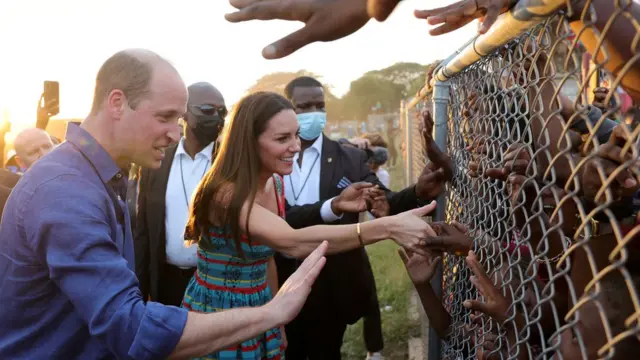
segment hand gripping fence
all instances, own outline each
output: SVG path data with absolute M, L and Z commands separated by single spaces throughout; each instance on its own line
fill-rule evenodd
M 452 159 L 455 166 L 454 177 L 439 200 L 435 220 L 465 224 L 473 241 L 473 249 L 491 284 L 481 286 L 462 255 L 443 255 L 441 274 L 432 282 L 450 319 L 446 338 L 437 338 L 433 332 L 429 339 L 429 359 L 640 359 L 640 229 L 635 218 L 640 207 L 639 114 L 637 103 L 640 98 L 640 26 L 637 2 L 618 0 L 523 0 L 501 16 L 487 34 L 477 36 L 440 64 L 414 101 L 403 105 L 407 179 L 414 182 L 427 161 L 418 122 L 413 116 L 421 106 L 432 107 L 435 141 Z M 466 300 L 479 300 L 485 304 L 482 312 L 465 307 Z

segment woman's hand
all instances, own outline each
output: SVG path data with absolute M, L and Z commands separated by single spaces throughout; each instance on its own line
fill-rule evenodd
M 424 238 L 431 237 L 435 237 L 436 234 L 426 221 L 421 218 L 432 212 L 436 207 L 436 202 L 432 201 L 429 205 L 401 213 L 387 218 L 387 227 L 391 239 L 404 248 L 413 252 L 427 256 L 429 251 L 425 248 L 426 243 Z

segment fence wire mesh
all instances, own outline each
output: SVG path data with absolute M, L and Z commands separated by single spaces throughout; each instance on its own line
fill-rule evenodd
M 441 359 L 638 359 L 640 346 L 640 245 L 637 213 L 640 206 L 640 180 L 638 90 L 640 28 L 636 2 L 619 0 L 573 1 L 536 27 L 451 77 L 446 149 L 457 170 L 446 189 L 446 221 L 466 225 L 477 260 L 488 277 L 473 271 L 468 258 L 450 253 L 443 257 L 442 304 L 450 319 L 447 338 L 442 339 Z M 414 181 L 427 161 L 419 132 L 419 120 L 408 121 L 408 162 L 412 168 L 410 176 Z
M 403 130 L 405 135 L 402 144 L 403 155 L 406 177 L 410 182 L 418 178 L 422 169 L 427 165 L 427 158 L 423 155 L 424 149 L 421 121 L 418 121 L 417 116 L 422 109 L 423 104 L 418 104 L 416 107 L 408 109 L 401 108 L 401 111 L 404 118 L 402 124 Z M 420 152 L 421 156 L 415 156 L 413 155 Z

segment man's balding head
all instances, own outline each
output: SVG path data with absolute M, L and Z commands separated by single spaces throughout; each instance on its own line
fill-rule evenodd
M 24 170 L 28 169 L 34 162 L 52 150 L 54 145 L 49 135 L 43 130 L 36 128 L 30 128 L 22 131 L 17 135 L 14 141 L 14 146 L 16 154 L 16 161 L 20 167 Z
M 128 167 L 131 162 L 146 167 L 154 168 L 159 167 L 166 148 L 179 140 L 179 131 L 178 120 L 187 110 L 187 92 L 183 81 L 176 69 L 166 60 L 155 53 L 145 49 L 131 49 L 121 51 L 110 57 L 102 66 L 97 74 L 95 91 L 91 114 L 83 123 L 84 129 L 91 129 L 90 133 L 100 142 L 121 167 Z
M 171 66 L 168 62 L 157 54 L 148 50 L 142 49 L 127 49 L 119 52 L 110 57 L 101 67 L 97 75 L 91 114 L 95 114 L 101 109 L 103 104 L 107 97 L 113 90 L 118 89 L 122 91 L 128 99 L 129 105 L 132 109 L 135 109 L 140 100 L 148 94 L 150 85 L 155 67 L 159 65 Z
M 188 87 L 189 100 L 188 103 L 188 110 L 185 116 L 186 123 L 185 130 L 185 148 L 189 153 L 200 150 L 212 142 L 216 140 L 223 125 L 227 111 L 224 98 L 219 90 L 209 83 L 205 82 L 197 82 Z
M 189 101 L 188 100 L 189 105 L 194 105 L 209 104 L 221 106 L 225 105 L 224 97 L 218 89 L 211 84 L 207 82 L 198 82 L 191 85 L 186 89 L 188 89 Z

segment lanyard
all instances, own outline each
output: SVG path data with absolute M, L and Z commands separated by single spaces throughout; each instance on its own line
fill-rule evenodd
M 183 157 L 181 155 L 180 157 L 180 169 L 182 184 L 184 196 L 186 203 L 188 209 L 189 207 L 189 197 L 187 194 L 187 192 L 183 173 L 183 164 L 182 166 L 183 161 Z M 207 170 L 207 168 L 209 164 L 209 160 L 206 161 L 203 172 L 201 176 L 201 180 L 203 178 Z
M 294 196 L 294 198 L 296 205 L 299 198 L 303 192 L 304 188 L 305 188 L 311 174 L 320 156 L 318 153 L 312 164 L 300 190 L 297 195 L 296 195 L 294 187 L 290 175 L 289 178 L 292 192 Z

